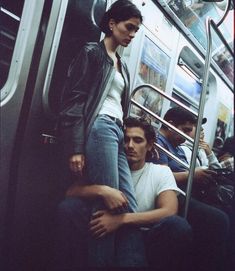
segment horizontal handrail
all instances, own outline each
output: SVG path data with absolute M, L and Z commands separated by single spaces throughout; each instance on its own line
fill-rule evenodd
M 167 154 L 170 158 L 174 160 L 180 164 L 184 167 L 185 167 L 185 169 L 189 170 L 189 165 L 180 160 L 180 159 L 167 150 L 163 147 L 157 143 L 154 143 L 155 146 L 161 151 Z
M 198 115 L 197 113 L 176 99 L 171 96 L 167 94 L 163 91 L 156 87 L 150 84 L 143 84 L 138 86 L 132 91 L 131 96 L 131 100 L 132 98 L 139 89 L 145 88 L 149 88 L 160 94 L 164 97 L 178 105 L 191 113 L 195 116 L 197 117 Z
M 152 116 L 161 122 L 165 125 L 173 130 L 177 133 L 179 134 L 190 142 L 192 143 L 194 142 L 192 138 L 188 136 L 174 126 L 169 123 L 154 113 L 150 110 L 145 107 L 137 102 L 132 98 L 131 100 L 132 104 L 133 104 L 141 109 L 145 111 Z

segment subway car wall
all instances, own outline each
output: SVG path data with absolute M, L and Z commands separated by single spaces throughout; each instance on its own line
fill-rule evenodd
M 79 49 L 87 41 L 99 41 L 101 33 L 97 25 L 101 16 L 106 10 L 106 0 L 69 0 L 66 8 L 65 1 L 45 1 L 36 40 L 34 46 L 34 51 L 25 87 L 19 84 L 9 103 L 5 103 L 0 112 L 5 116 L 1 120 L 2 127 L 10 126 L 8 116 L 14 118 L 14 109 L 19 108 L 19 114 L 15 112 L 17 121 L 11 123 L 12 128 L 6 128 L 1 139 L 1 157 L 6 156 L 1 166 L 10 170 L 1 172 L 1 190 L 3 202 L 1 206 L 0 249 L 1 254 L 0 265 L 0 270 L 51 270 L 51 263 L 52 257 L 54 216 L 58 202 L 64 197 L 64 193 L 69 183 L 68 176 L 64 172 L 58 159 L 60 151 L 56 145 L 44 145 L 41 137 L 42 133 L 51 132 L 56 124 L 52 115 L 45 113 L 43 102 L 43 89 L 49 60 L 54 49 L 53 45 L 53 39 L 59 39 L 58 50 L 48 95 L 50 112 L 57 113 L 59 97 L 63 84 L 68 65 Z M 25 0 L 23 14 L 21 18 L 22 23 L 28 15 L 26 11 L 30 1 Z M 61 35 L 56 30 L 57 23 L 64 20 Z M 22 103 L 13 98 L 22 93 Z M 27 42 L 34 43 L 29 34 Z M 65 16 L 61 15 L 62 9 L 66 9 Z M 31 1 L 32 5 L 36 5 L 38 1 Z M 15 50 L 19 49 L 17 45 L 16 41 Z

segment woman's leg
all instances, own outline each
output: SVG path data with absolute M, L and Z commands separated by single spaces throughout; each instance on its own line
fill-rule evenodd
M 134 196 L 134 192 L 130 172 L 123 150 L 123 131 L 119 126 L 108 117 L 103 116 L 96 119 L 90 133 L 86 146 L 86 159 L 88 180 L 95 184 L 100 184 L 107 185 L 114 188 L 119 189 L 127 196 L 129 203 L 129 211 L 135 211 L 137 208 L 137 204 Z M 116 237 L 116 232 L 99 239 L 90 238 L 90 261 L 92 266 L 109 266 L 120 265 L 120 260 L 127 266 L 142 266 L 144 265 L 140 254 L 137 260 L 132 261 L 133 255 L 131 255 L 135 247 L 133 244 L 132 251 L 129 251 L 120 257 L 115 255 L 120 252 L 119 248 L 121 245 Z M 142 238 L 139 232 L 135 238 L 128 238 L 128 234 L 124 238 L 120 238 L 122 246 L 133 241 L 138 242 L 139 238 Z M 103 202 L 99 201 L 96 205 L 95 210 L 105 208 Z M 121 230 L 119 235 L 122 235 Z
M 86 146 L 86 160 L 88 180 L 89 181 L 94 184 L 101 184 L 110 186 L 110 187 L 118 189 L 125 193 L 128 199 L 129 203 L 129 211 L 137 211 L 137 204 L 134 195 L 134 190 L 129 167 L 124 153 L 123 144 L 123 132 L 121 128 L 112 120 L 107 116 L 102 115 L 96 119 L 94 123 L 88 138 Z

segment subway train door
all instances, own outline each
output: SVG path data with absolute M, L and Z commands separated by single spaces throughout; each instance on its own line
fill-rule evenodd
M 58 109 L 59 98 L 68 66 L 70 62 L 77 52 L 86 41 L 99 41 L 101 35 L 97 23 L 106 9 L 107 4 L 105 0 L 23 0 L 17 1 L 4 0 L 0 2 L 1 35 L 5 40 L 1 39 L 0 46 L 1 51 L 0 60 L 1 75 L 0 79 L 1 103 L 1 150 L 0 207 L 0 270 L 51 270 L 51 252 L 53 247 L 54 217 L 56 206 L 63 197 L 68 184 L 64 178 L 63 169 L 58 158 L 60 154 L 56 144 L 44 144 L 42 134 L 50 133 L 55 126 Z

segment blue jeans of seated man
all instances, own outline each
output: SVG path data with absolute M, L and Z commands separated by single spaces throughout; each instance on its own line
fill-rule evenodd
M 88 240 L 88 227 L 90 210 L 89 205 L 83 200 L 75 197 L 65 199 L 58 207 L 56 226 L 56 237 L 55 248 L 56 254 L 54 267 L 56 271 L 62 271 L 83 270 L 89 266 L 88 253 L 88 248 L 87 244 Z M 191 227 L 186 220 L 178 216 L 171 216 L 161 220 L 161 221 L 153 226 L 147 231 L 137 231 L 141 234 L 145 244 L 149 266 L 154 268 L 154 270 L 161 271 L 163 270 L 172 271 L 170 270 L 179 271 L 189 270 L 189 265 L 186 263 L 191 263 L 190 252 L 192 237 Z M 141 257 L 141 255 L 131 255 L 130 252 L 132 243 L 131 239 L 136 237 L 136 228 L 126 228 L 116 232 L 116 235 L 120 245 L 118 246 L 122 252 L 118 251 L 113 263 L 122 261 L 122 254 L 127 253 L 129 257 Z M 141 247 L 137 250 L 141 253 L 143 243 L 136 243 Z M 128 266 L 129 263 L 121 262 L 123 267 Z M 126 238 L 131 242 L 126 243 Z
M 194 246 L 193 261 L 190 271 L 227 271 L 226 247 L 227 247 L 229 228 L 230 226 L 228 216 L 222 211 L 212 206 L 203 203 L 192 198 L 190 200 L 187 218 L 192 228 L 194 236 Z M 185 197 L 180 194 L 179 199 L 180 212 L 183 212 L 184 209 Z
M 191 261 L 192 251 L 192 244 L 193 238 L 191 226 L 188 224 L 187 220 L 179 216 L 175 215 L 164 218 L 153 226 L 147 231 L 143 231 L 145 242 L 146 253 L 148 261 L 150 267 L 152 267 L 157 271 L 182 271 L 191 270 L 189 266 Z
M 125 194 L 128 200 L 129 204 L 128 212 L 133 212 L 137 210 L 137 203 L 134 194 L 133 182 L 132 181 L 130 171 L 124 150 L 124 135 L 121 127 L 116 123 L 107 115 L 99 115 L 96 119 L 92 127 L 86 143 L 86 154 L 87 176 L 89 181 L 93 184 L 107 185 L 120 190 Z M 131 231 L 127 237 L 125 230 L 119 230 L 119 239 L 117 242 L 117 236 L 115 232 L 100 239 L 91 238 L 89 248 L 89 262 L 94 266 L 98 267 L 109 266 L 113 266 L 114 258 L 116 258 L 119 266 L 144 266 L 144 259 L 140 255 L 144 255 L 143 251 L 140 247 L 141 237 L 138 232 Z M 96 202 L 93 211 L 106 208 L 101 200 Z M 121 238 L 122 232 L 127 238 Z M 123 248 L 129 247 L 129 251 Z M 118 249 L 120 245 L 123 249 Z
M 56 271 L 62 271 L 83 270 L 87 267 L 94 265 L 89 261 L 88 254 L 88 239 L 89 241 L 88 225 L 90 218 L 90 212 L 91 210 L 89 202 L 75 197 L 67 198 L 59 204 L 57 214 L 56 229 L 55 252 L 54 266 Z M 145 260 L 144 242 L 142 234 L 140 230 L 134 227 L 124 227 L 116 232 L 116 238 L 115 242 L 116 254 L 113 258 L 112 266 L 124 267 L 133 266 L 134 264 L 139 267 L 147 264 L 145 261 L 143 265 L 143 259 Z M 124 255 L 128 255 L 129 259 Z M 137 247 L 133 247 L 134 244 Z

